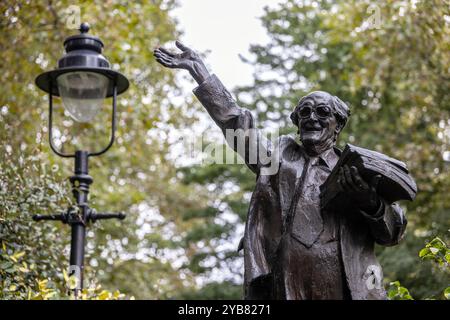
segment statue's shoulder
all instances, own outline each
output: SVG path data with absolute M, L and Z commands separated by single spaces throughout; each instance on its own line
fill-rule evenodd
M 286 158 L 289 154 L 288 158 L 292 158 L 293 155 L 297 155 L 293 158 L 297 158 L 303 156 L 305 152 L 303 146 L 299 143 L 294 135 L 290 134 L 286 135 L 283 135 L 279 137 L 278 141 L 278 145 L 280 153 L 282 156 L 282 158 Z
M 301 148 L 303 147 L 296 141 L 295 136 L 291 134 L 286 134 L 288 135 L 281 135 L 278 139 L 278 145 L 283 148 L 289 147 L 293 147 L 297 146 Z

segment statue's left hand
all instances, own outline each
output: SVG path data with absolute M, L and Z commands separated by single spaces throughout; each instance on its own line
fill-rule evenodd
M 381 200 L 376 191 L 381 175 L 375 175 L 370 183 L 366 182 L 360 175 L 358 169 L 354 166 L 349 168 L 346 164 L 340 170 L 338 178 L 338 183 L 343 191 L 347 193 L 347 194 L 358 207 L 369 214 L 375 214 L 380 206 L 381 204 Z
M 195 51 L 181 43 L 180 41 L 176 41 L 175 43 L 177 47 L 181 50 L 181 53 L 173 53 L 166 49 L 161 47 L 156 48 L 154 51 L 154 56 L 157 61 L 162 65 L 168 68 L 177 69 L 183 69 L 188 70 L 194 79 L 200 84 L 210 75 L 200 56 Z

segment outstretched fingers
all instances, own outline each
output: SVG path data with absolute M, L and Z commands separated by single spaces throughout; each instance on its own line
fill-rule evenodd
M 174 57 L 175 55 L 175 54 L 166 49 L 162 47 L 157 48 L 159 49 L 155 49 L 158 50 L 162 53 L 167 55 L 171 57 Z
M 156 60 L 161 64 L 166 67 L 175 67 L 173 59 L 169 57 L 163 56 L 159 56 L 155 55 Z
M 174 60 L 173 56 L 168 54 L 160 49 L 162 49 L 163 48 L 159 48 L 155 49 L 153 54 L 156 60 L 163 65 L 167 67 L 169 67 L 173 66 Z
M 175 43 L 178 48 L 184 52 L 189 50 L 191 50 L 179 41 L 177 39 Z
M 165 49 L 163 52 L 162 48 L 158 48 L 156 49 L 155 49 L 153 53 L 155 57 L 172 58 L 173 58 L 173 54 L 168 53 Z

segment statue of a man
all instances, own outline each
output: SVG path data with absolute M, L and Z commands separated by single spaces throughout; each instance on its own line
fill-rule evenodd
M 250 161 L 252 148 L 246 148 L 241 155 L 249 167 L 257 176 L 256 187 L 250 203 L 243 242 L 245 270 L 244 277 L 244 298 L 252 299 L 386 299 L 386 294 L 382 284 L 382 272 L 374 254 L 374 243 L 385 245 L 394 245 L 402 238 L 407 222 L 404 214 L 397 204 L 390 205 L 376 193 L 377 176 L 371 181 L 364 181 L 356 167 L 343 166 L 339 173 L 338 183 L 351 200 L 352 208 L 343 214 L 321 209 L 319 186 L 323 184 L 338 161 L 341 151 L 335 147 L 336 139 L 348 120 L 350 113 L 346 104 L 337 97 L 321 91 L 315 91 L 301 98 L 290 118 L 299 129 L 301 144 L 290 136 L 281 136 L 277 142 L 277 170 L 268 174 L 263 172 L 266 166 L 257 156 L 256 161 Z M 217 77 L 210 74 L 198 54 L 177 41 L 176 45 L 182 52 L 177 54 L 162 48 L 154 50 L 155 59 L 165 67 L 188 70 L 199 86 L 193 91 L 215 122 L 223 130 L 255 130 L 253 117 L 249 111 L 238 106 L 230 94 Z M 274 146 L 257 134 L 256 141 L 259 150 L 272 154 Z M 243 138 L 248 145 L 249 139 Z

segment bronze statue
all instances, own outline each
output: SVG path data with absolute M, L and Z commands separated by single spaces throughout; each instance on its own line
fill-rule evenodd
M 248 161 L 252 156 L 246 148 L 242 155 L 250 169 L 257 175 L 256 187 L 251 199 L 242 246 L 244 250 L 244 299 L 387 299 L 382 283 L 382 272 L 374 254 L 374 243 L 388 246 L 397 244 L 404 233 L 407 221 L 401 208 L 396 203 L 388 203 L 376 190 L 381 175 L 376 175 L 368 181 L 363 178 L 356 166 L 341 165 L 337 173 L 337 185 L 350 201 L 350 205 L 342 208 L 322 208 L 320 202 L 321 188 L 340 158 L 341 152 L 335 145 L 336 139 L 345 125 L 350 114 L 348 106 L 337 97 L 321 91 L 315 91 L 302 98 L 291 115 L 291 119 L 298 128 L 301 144 L 290 136 L 281 136 L 277 142 L 277 170 L 269 175 L 262 172 L 266 166 L 257 156 L 256 161 Z M 255 128 L 253 117 L 249 111 L 238 106 L 227 90 L 216 76 L 210 74 L 198 54 L 178 41 L 176 45 L 182 52 L 177 54 L 160 47 L 154 50 L 155 59 L 165 67 L 188 70 L 199 86 L 193 92 L 223 132 L 230 129 L 247 131 Z M 259 149 L 273 156 L 275 146 L 257 134 L 255 139 Z M 251 143 L 248 138 L 243 137 L 245 144 Z

